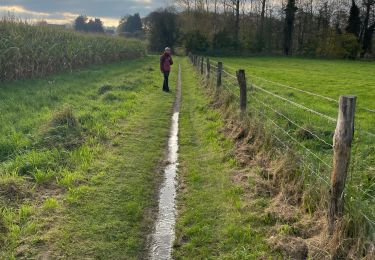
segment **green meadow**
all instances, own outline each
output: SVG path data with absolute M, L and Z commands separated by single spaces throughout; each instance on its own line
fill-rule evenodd
M 137 60 L 95 67 L 72 73 L 66 73 L 41 79 L 3 83 L 0 87 L 0 122 L 0 259 L 61 258 L 90 258 L 135 259 L 145 255 L 146 238 L 151 228 L 153 216 L 149 213 L 156 206 L 157 188 L 161 178 L 159 167 L 163 158 L 168 133 L 174 95 L 161 92 L 160 73 L 156 65 L 158 58 L 154 56 Z M 172 89 L 176 84 L 176 77 L 174 73 L 171 77 Z

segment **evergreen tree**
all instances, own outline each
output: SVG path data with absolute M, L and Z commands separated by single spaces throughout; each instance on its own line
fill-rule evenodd
M 292 54 L 293 42 L 293 34 L 294 28 L 295 14 L 298 9 L 295 4 L 295 0 L 288 0 L 288 3 L 284 11 L 285 11 L 285 15 L 284 36 L 284 54 L 286 55 L 290 55 Z
M 352 5 L 350 11 L 350 15 L 348 20 L 348 24 L 346 28 L 346 32 L 354 34 L 357 38 L 358 40 L 359 38 L 361 26 L 360 11 L 354 0 L 352 0 Z

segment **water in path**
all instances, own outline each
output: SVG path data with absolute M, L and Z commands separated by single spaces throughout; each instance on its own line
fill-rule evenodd
M 179 65 L 176 101 L 175 101 L 169 140 L 168 143 L 168 158 L 167 156 L 168 164 L 164 171 L 164 180 L 160 189 L 159 198 L 159 211 L 154 232 L 152 236 L 150 258 L 157 260 L 165 260 L 171 258 L 172 247 L 175 236 L 175 229 L 174 229 L 176 217 L 175 199 L 176 195 L 176 179 L 178 163 L 178 141 L 179 113 L 181 98 L 181 68 Z

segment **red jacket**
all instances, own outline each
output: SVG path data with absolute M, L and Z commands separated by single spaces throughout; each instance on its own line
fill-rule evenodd
M 170 72 L 171 68 L 171 66 L 173 63 L 173 61 L 171 55 L 167 53 L 164 53 L 160 58 L 160 70 L 163 72 Z

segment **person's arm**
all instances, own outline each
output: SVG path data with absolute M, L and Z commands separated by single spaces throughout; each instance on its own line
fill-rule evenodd
M 160 70 L 163 74 L 164 71 L 163 68 L 163 64 L 164 60 L 162 55 L 160 58 Z
M 172 55 L 171 57 L 170 55 L 170 65 L 173 65 Z

